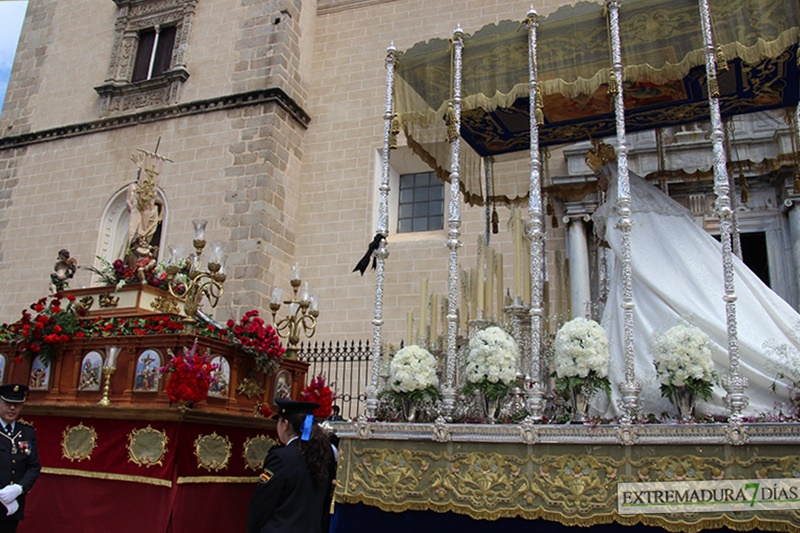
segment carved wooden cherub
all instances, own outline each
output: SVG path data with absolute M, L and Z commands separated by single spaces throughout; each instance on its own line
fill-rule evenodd
M 78 268 L 77 260 L 70 256 L 70 252 L 66 249 L 61 249 L 58 253 L 58 258 L 54 266 L 54 271 L 50 276 L 51 279 L 50 288 L 51 295 L 57 293 L 69 288 L 69 280 L 73 278 Z

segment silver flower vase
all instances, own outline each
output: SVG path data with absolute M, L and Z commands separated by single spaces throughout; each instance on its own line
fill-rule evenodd
M 414 422 L 416 418 L 417 414 L 417 402 L 411 399 L 407 398 L 402 398 L 402 407 L 403 415 L 404 419 L 408 422 Z
M 483 413 L 483 415 L 487 423 L 495 423 L 499 414 L 500 402 L 500 398 L 489 399 L 485 391 L 477 391 L 478 401 Z
M 585 387 L 581 386 L 574 386 L 570 391 L 570 395 L 572 407 L 572 413 L 571 422 L 575 424 L 582 424 L 588 422 L 588 414 L 591 395 L 591 391 Z
M 680 419 L 684 421 L 693 420 L 695 415 L 695 407 L 697 398 L 697 394 L 695 390 L 685 385 L 678 387 L 674 387 L 672 399 L 675 406 L 677 407 Z

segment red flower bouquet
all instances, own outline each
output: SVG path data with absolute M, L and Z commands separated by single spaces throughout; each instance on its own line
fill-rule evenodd
M 228 335 L 231 342 L 240 346 L 247 352 L 254 355 L 259 369 L 268 374 L 274 371 L 278 367 L 286 349 L 281 345 L 280 340 L 272 325 L 268 324 L 260 317 L 257 310 L 250 310 L 242 317 L 238 324 L 232 319 L 227 321 Z
M 332 406 L 335 395 L 331 388 L 326 383 L 326 381 L 322 374 L 318 374 L 301 393 L 301 399 L 304 401 L 318 403 L 320 407 L 313 412 L 314 417 L 320 420 L 324 420 L 330 416 L 332 411 Z
M 210 350 L 205 354 L 199 354 L 196 339 L 190 349 L 184 349 L 184 355 L 176 356 L 168 350 L 172 358 L 161 370 L 162 374 L 168 375 L 168 380 L 166 386 L 166 392 L 171 402 L 176 403 L 182 402 L 187 403 L 199 402 L 207 398 L 209 387 L 216 379 L 214 372 L 218 366 L 210 363 L 211 356 Z
M 56 351 L 56 347 L 69 342 L 79 331 L 79 311 L 86 312 L 81 308 L 76 308 L 74 304 L 75 300 L 74 296 L 68 294 L 66 307 L 62 307 L 62 295 L 58 293 L 49 297 L 45 297 L 30 305 L 30 309 L 36 313 L 34 317 L 27 309 L 22 311 L 22 318 L 17 322 L 6 327 L 10 343 L 17 347 L 17 357 L 20 361 L 24 356 L 34 357 L 40 356 L 43 363 L 48 365 Z

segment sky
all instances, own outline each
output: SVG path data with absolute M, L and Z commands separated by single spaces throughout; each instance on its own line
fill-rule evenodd
M 2 0 L 0 3 L 0 111 L 1 111 L 14 58 L 14 56 L 28 2 L 26 1 L 12 1 Z

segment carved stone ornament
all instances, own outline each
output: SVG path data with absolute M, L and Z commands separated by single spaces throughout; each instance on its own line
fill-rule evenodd
M 206 469 L 210 471 L 218 471 L 227 467 L 229 461 L 231 456 L 231 443 L 227 436 L 222 436 L 215 433 L 207 435 L 202 435 L 198 436 L 194 443 L 194 453 L 198 461 L 198 467 Z
M 97 434 L 94 428 L 85 426 L 81 423 L 75 426 L 67 427 L 62 434 L 62 440 L 61 444 L 63 457 L 72 461 L 80 461 L 90 459 L 93 451 L 97 445 Z
M 103 98 L 101 114 L 105 115 L 125 112 L 145 107 L 163 105 L 176 102 L 181 85 L 188 79 L 189 73 L 186 67 L 186 53 L 188 49 L 188 41 L 198 0 L 115 0 L 119 9 L 117 14 L 116 29 L 109 67 L 104 82 L 94 89 Z M 169 70 L 157 78 L 140 81 L 135 84 L 131 82 L 138 44 L 139 32 L 148 28 L 173 26 L 177 28 Z
M 246 469 L 257 471 L 261 471 L 267 454 L 271 448 L 279 443 L 275 440 L 265 435 L 261 435 L 246 440 L 244 444 L 243 455 Z
M 156 465 L 162 466 L 167 449 L 168 438 L 165 431 L 160 431 L 149 426 L 142 429 L 136 429 L 131 431 L 128 436 L 128 442 L 129 460 L 140 466 L 144 466 L 148 467 Z

